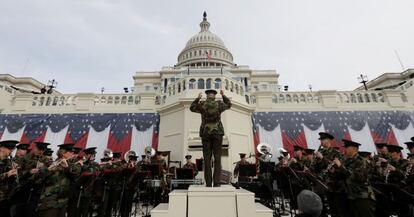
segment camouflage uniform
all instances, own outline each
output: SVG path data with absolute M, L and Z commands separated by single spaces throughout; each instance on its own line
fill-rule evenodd
M 68 167 L 66 168 L 60 165 L 56 166 L 56 168 L 52 170 L 48 170 L 50 169 L 45 167 L 41 169 L 40 176 L 45 179 L 44 183 L 44 187 L 40 195 L 39 203 L 38 204 L 39 216 L 65 216 L 66 209 L 68 204 L 70 193 L 72 189 L 70 188 L 73 178 L 79 176 L 81 170 L 81 166 L 72 160 L 67 159 Z M 55 161 L 59 161 L 62 159 L 58 159 Z
M 409 164 L 409 161 L 406 159 L 401 158 L 397 161 L 392 160 L 388 163 L 393 166 L 394 166 L 396 170 L 395 171 L 391 171 L 389 174 L 387 182 L 389 183 L 396 184 L 402 187 L 402 180 L 404 180 L 406 171 Z
M 0 160 L 0 211 L 1 209 L 0 214 L 4 214 L 5 216 L 9 216 L 10 214 L 10 204 L 9 197 L 11 192 L 15 186 L 15 185 L 11 183 L 14 183 L 15 177 L 7 177 L 6 173 L 12 169 L 12 167 L 11 163 L 9 159 L 2 159 L 4 160 Z
M 320 151 L 323 156 L 323 159 L 315 158 L 314 162 L 310 169 L 310 170 L 315 172 L 320 178 L 322 180 L 326 181 L 328 188 L 327 196 L 330 210 L 332 217 L 338 217 L 345 216 L 344 214 L 346 211 L 347 203 L 344 185 L 344 180 L 338 177 L 336 173 L 332 173 L 329 171 L 327 171 L 328 166 L 330 166 L 331 162 L 337 157 L 342 163 L 344 159 L 342 154 L 336 149 L 332 147 L 324 148 Z
M 375 195 L 369 183 L 368 177 L 369 173 L 369 166 L 366 160 L 364 160 L 361 156 L 357 155 L 353 157 L 347 158 L 341 166 L 342 167 L 337 168 L 335 173 L 339 176 L 344 178 L 345 182 L 344 186 L 346 190 L 347 196 L 352 213 L 352 214 L 347 211 L 348 216 L 359 217 L 366 217 L 375 216 Z
M 390 160 L 391 158 L 389 153 L 378 153 L 380 154 L 375 154 L 373 158 L 374 162 L 378 162 L 379 158 L 384 158 L 382 159 Z
M 190 110 L 193 112 L 200 113 L 202 121 L 200 127 L 199 134 L 202 139 L 204 164 L 205 164 L 204 173 L 206 183 L 207 187 L 212 185 L 211 157 L 214 153 L 214 185 L 220 185 L 221 161 L 222 141 L 224 133 L 224 129 L 222 123 L 220 119 L 221 113 L 228 109 L 230 109 L 232 105 L 230 100 L 224 95 L 222 95 L 223 101 L 216 101 L 213 99 L 207 98 L 207 100 L 201 103 L 199 98 L 195 99 L 191 105 Z
M 85 161 L 82 167 L 82 171 L 81 176 L 89 176 L 90 179 L 89 182 L 83 185 L 82 188 L 80 200 L 80 205 L 78 213 L 80 213 L 80 215 L 78 216 L 86 217 L 88 216 L 90 209 L 92 203 L 94 199 L 93 185 L 97 174 L 100 170 L 100 168 L 99 164 L 93 161 Z

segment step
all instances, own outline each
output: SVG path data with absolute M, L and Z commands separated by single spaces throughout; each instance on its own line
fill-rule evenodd
M 151 216 L 154 217 L 167 217 L 169 216 L 168 211 L 169 206 L 168 203 L 160 203 L 160 204 L 151 210 Z
M 272 217 L 273 215 L 273 210 L 272 210 L 260 203 L 255 203 L 255 207 L 256 213 L 255 217 Z

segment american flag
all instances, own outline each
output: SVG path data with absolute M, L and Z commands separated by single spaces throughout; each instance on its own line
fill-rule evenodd
M 414 134 L 413 122 L 414 114 L 412 111 L 396 111 L 337 111 L 315 112 L 260 112 L 254 113 L 252 117 L 253 125 L 254 141 L 255 145 L 262 143 L 268 143 L 276 149 L 283 147 L 292 153 L 294 145 L 318 149 L 319 144 L 318 137 L 318 132 L 323 131 L 328 132 L 335 136 L 334 146 L 342 146 L 341 139 L 351 139 L 362 144 L 361 148 L 375 153 L 375 148 L 374 143 L 384 142 L 405 147 L 404 142 L 409 141 Z
M 32 144 L 37 141 L 50 142 L 54 146 L 64 143 L 75 143 L 77 147 L 101 146 L 123 153 L 131 149 L 145 145 L 152 145 L 153 148 L 157 149 L 158 145 L 159 117 L 158 113 L 124 113 L 120 114 L 114 113 L 106 113 L 96 114 L 91 113 L 87 114 L 0 114 L 0 140 L 11 139 L 19 140 L 19 142 Z M 102 137 L 101 132 L 105 132 L 106 128 L 109 135 L 105 135 L 108 141 L 102 141 L 102 144 L 88 144 L 88 142 L 97 141 L 90 137 Z M 141 132 L 147 132 L 151 135 L 145 140 L 138 138 L 132 141 L 133 135 L 146 135 Z M 136 144 L 138 141 L 146 144 Z

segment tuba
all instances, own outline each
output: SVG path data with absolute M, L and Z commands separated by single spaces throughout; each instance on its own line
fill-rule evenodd
M 130 158 L 130 156 L 137 156 L 135 151 L 130 150 L 128 151 L 124 154 L 124 158 L 126 162 L 129 162 Z
M 260 159 L 262 161 L 266 162 L 270 162 L 271 158 L 272 158 L 272 154 L 271 153 L 272 149 L 270 145 L 265 143 L 260 143 L 257 147 L 257 151 L 261 154 Z
M 155 156 L 156 151 L 155 150 L 155 149 L 150 146 L 146 146 L 148 147 L 145 147 L 145 155 L 146 155 L 148 159 L 154 156 Z

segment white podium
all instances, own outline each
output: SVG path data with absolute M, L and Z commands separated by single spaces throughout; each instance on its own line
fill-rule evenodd
M 169 194 L 169 204 L 160 204 L 151 211 L 151 217 L 212 217 L 210 216 L 219 217 L 272 217 L 272 210 L 259 203 L 255 203 L 253 193 L 243 189 L 236 189 L 230 185 L 224 185 L 220 187 L 210 187 L 191 185 L 188 190 L 175 190 Z

